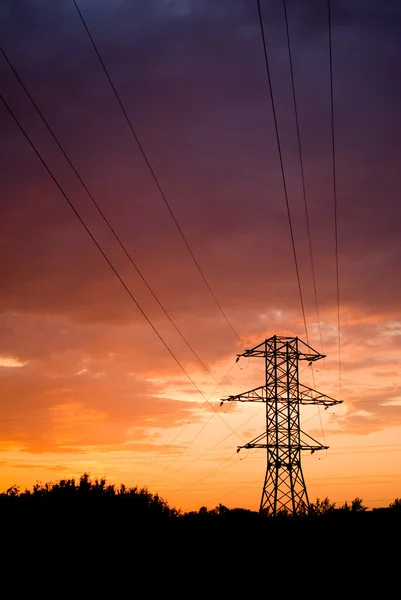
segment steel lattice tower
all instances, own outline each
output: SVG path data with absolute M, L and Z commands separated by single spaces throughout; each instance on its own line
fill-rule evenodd
M 274 516 L 283 511 L 293 515 L 299 514 L 309 510 L 309 501 L 301 464 L 301 450 L 308 450 L 312 452 L 328 448 L 317 441 L 300 429 L 300 405 L 322 405 L 326 408 L 341 402 L 299 383 L 299 360 L 305 360 L 311 363 L 325 357 L 297 338 L 274 336 L 251 349 L 237 356 L 237 361 L 241 357 L 259 357 L 265 360 L 265 385 L 234 396 L 230 396 L 221 401 L 266 402 L 266 431 L 243 446 L 238 446 L 237 453 L 243 448 L 267 448 L 267 466 L 259 512 Z

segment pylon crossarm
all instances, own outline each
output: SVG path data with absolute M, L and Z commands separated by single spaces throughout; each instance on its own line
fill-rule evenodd
M 300 450 L 309 451 L 311 451 L 311 454 L 315 453 L 317 451 L 326 450 L 330 447 L 321 445 L 315 446 L 305 445 L 301 445 L 300 448 Z
M 323 358 L 326 358 L 326 355 L 321 354 L 316 351 L 310 346 L 306 343 L 300 340 L 299 339 L 298 352 L 298 360 L 307 360 L 311 362 L 313 362 L 319 360 Z M 309 350 L 302 352 L 301 348 L 306 348 Z
M 269 340 L 271 339 L 267 340 L 266 340 L 258 345 L 251 349 L 247 349 L 241 354 L 237 354 L 238 358 L 241 357 L 252 357 L 265 356 L 266 350 L 266 344 L 271 341 Z
M 274 445 L 276 444 L 259 443 L 255 443 L 249 442 L 243 446 L 237 446 L 237 453 L 242 449 L 253 449 L 257 448 L 262 449 L 270 449 L 268 448 L 277 449 L 286 449 L 290 447 L 284 444 Z M 300 450 L 311 451 L 312 454 L 317 451 L 326 450 L 330 447 L 327 446 L 319 445 L 314 446 L 306 444 L 305 445 L 301 444 L 301 445 L 295 447 Z
M 300 432 L 301 436 L 302 436 L 300 440 L 301 444 L 301 448 L 304 450 L 308 450 L 315 451 L 319 450 L 328 449 L 329 447 L 323 445 L 311 436 L 303 431 L 301 430 Z
M 259 386 L 259 387 L 240 394 L 223 399 L 220 401 L 223 402 L 237 401 L 244 402 L 250 401 L 257 402 L 262 402 L 266 400 L 265 386 Z
M 255 444 L 247 443 L 246 445 L 238 447 L 237 452 L 238 452 L 242 449 L 253 449 L 257 448 L 261 449 L 265 449 L 268 447 L 267 444 Z
M 267 448 L 266 444 L 261 444 L 261 441 L 267 437 L 267 434 L 268 433 L 264 432 L 243 446 L 238 446 L 237 451 L 238 453 L 241 449 L 245 448 L 246 449 L 258 447 L 263 448 Z
M 288 350 L 295 353 L 298 360 L 306 360 L 312 362 L 319 360 L 326 357 L 326 355 L 320 354 L 308 345 L 297 338 L 284 336 L 274 336 L 265 340 L 265 341 L 250 349 L 246 349 L 243 353 L 237 355 L 237 360 L 242 357 L 248 358 L 253 357 L 265 357 L 267 353 L 274 352 L 275 356 L 287 356 Z M 294 346 L 298 341 L 298 347 Z
M 303 384 L 299 384 L 299 400 L 300 404 L 316 404 L 323 405 L 327 408 L 330 406 L 342 403 L 342 401 L 333 398 L 329 396 L 311 388 Z

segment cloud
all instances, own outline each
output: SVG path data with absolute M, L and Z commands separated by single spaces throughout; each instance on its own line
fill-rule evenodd
M 17 358 L 13 357 L 8 357 L 0 356 L 0 367 L 7 368 L 20 368 L 26 365 L 26 363 L 22 362 Z
M 0 419 L 1 438 L 4 444 L 8 439 L 11 446 L 18 445 L 26 451 L 33 452 L 56 451 L 60 452 L 82 446 L 123 445 L 131 440 L 138 441 L 146 438 L 146 432 L 149 428 L 181 426 L 192 418 L 192 406 L 182 400 L 177 401 L 165 394 L 162 399 L 157 396 L 161 389 L 131 372 L 127 372 L 116 359 L 93 358 L 87 361 L 91 370 L 77 376 L 74 356 L 65 351 L 51 361 L 34 362 L 18 376 L 1 376 L 2 399 Z M 102 372 L 102 376 L 92 376 L 93 372 Z

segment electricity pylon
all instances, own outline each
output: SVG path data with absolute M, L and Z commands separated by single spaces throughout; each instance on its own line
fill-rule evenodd
M 336 400 L 300 383 L 298 362 L 305 359 L 310 364 L 325 357 L 297 338 L 274 336 L 237 356 L 237 361 L 242 357 L 259 357 L 265 360 L 265 384 L 249 391 L 223 399 L 221 403 L 234 401 L 247 402 L 266 402 L 266 431 L 243 446 L 238 446 L 237 453 L 242 449 L 261 448 L 267 449 L 267 466 L 259 512 L 275 516 L 280 512 L 294 515 L 303 513 L 309 509 L 309 501 L 301 464 L 301 450 L 308 450 L 313 452 L 329 448 L 320 443 L 300 429 L 300 405 L 323 405 L 325 409 L 343 401 Z

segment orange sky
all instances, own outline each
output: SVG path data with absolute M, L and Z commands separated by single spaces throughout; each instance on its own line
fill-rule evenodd
M 236 355 L 276 334 L 305 338 L 305 334 L 256 8 L 243 0 L 178 0 L 173 3 L 79 3 L 170 207 L 205 278 L 240 340 L 232 332 L 196 267 L 130 131 L 72 2 L 61 4 L 17 1 L 1 5 L 1 46 L 143 277 L 135 270 L 52 139 L 4 57 L 0 56 L 2 95 L 65 193 L 64 197 L 1 102 L 1 203 L 0 452 L 0 490 L 81 475 L 105 476 L 110 483 L 144 486 L 177 508 L 192 510 L 222 504 L 258 510 L 266 466 L 265 451 L 235 450 L 264 430 L 264 405 L 236 404 L 220 406 L 220 399 L 264 384 L 263 361 L 236 360 Z M 282 2 L 262 3 L 285 174 L 310 346 L 328 357 L 313 366 L 316 389 L 344 402 L 327 410 L 315 407 L 301 409 L 302 428 L 330 450 L 303 456 L 303 468 L 310 500 L 327 497 L 339 505 L 358 496 L 370 508 L 385 506 L 401 495 L 401 327 L 399 162 L 400 158 L 400 90 L 396 85 L 400 46 L 396 25 L 401 19 L 400 5 L 390 1 L 385 11 L 378 1 L 350 4 L 333 0 L 333 58 L 337 167 L 341 369 L 339 365 L 327 13 L 320 2 L 287 2 L 291 39 L 294 46 L 294 68 L 318 302 L 316 307 L 303 200 Z M 121 278 L 116 276 L 64 198 L 69 199 Z M 300 381 L 315 388 L 311 368 L 300 364 Z

